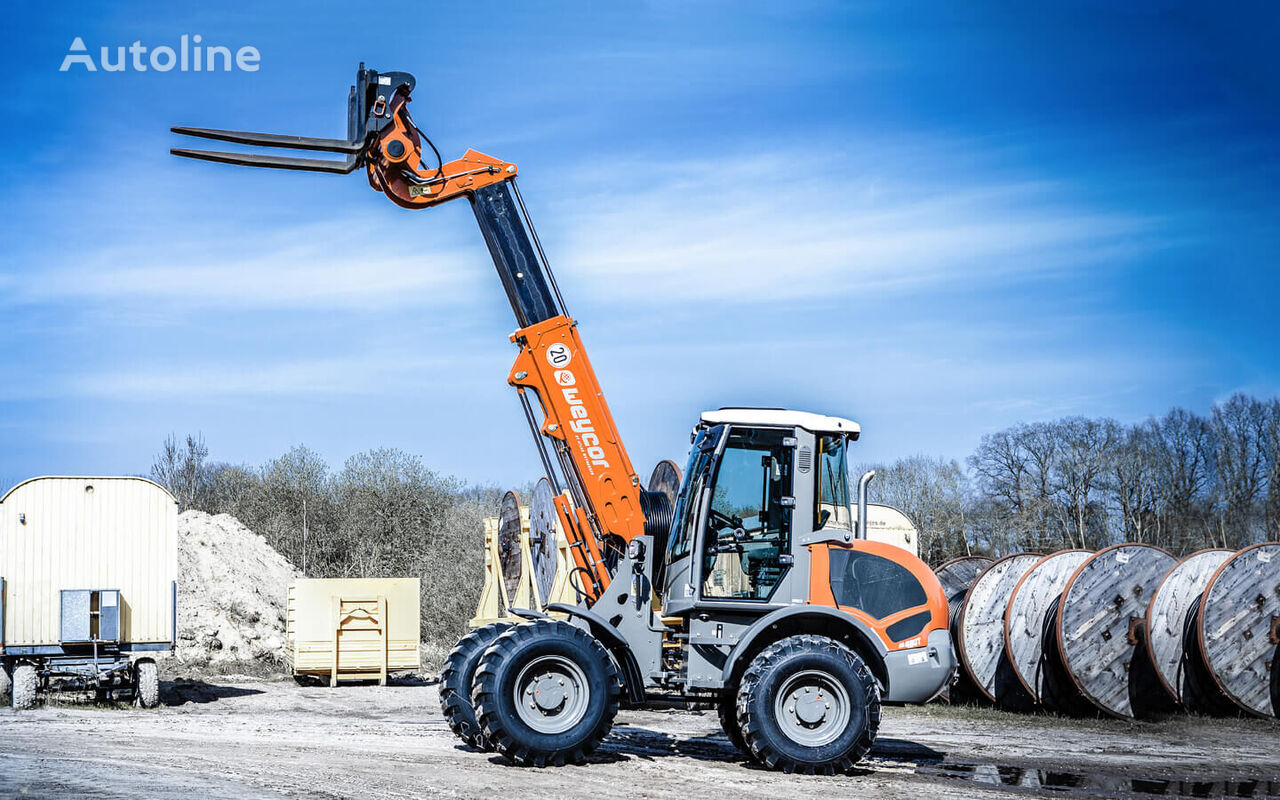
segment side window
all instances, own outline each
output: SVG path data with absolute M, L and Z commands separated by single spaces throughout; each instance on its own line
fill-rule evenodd
M 792 497 L 792 448 L 782 445 L 789 431 L 770 429 L 734 429 L 730 431 L 716 471 L 711 503 L 704 532 L 702 596 L 708 598 L 764 600 L 769 598 L 790 563 L 790 545 Z
M 824 436 L 817 436 L 818 454 L 818 466 L 815 483 L 816 492 L 814 529 L 833 528 L 852 530 L 852 517 L 849 495 L 849 479 L 847 466 L 845 440 L 843 436 Z
M 667 563 L 672 563 L 689 554 L 694 537 L 697 521 L 697 506 L 707 480 L 708 467 L 723 431 L 720 426 L 699 432 L 694 442 L 686 468 L 684 485 L 677 499 L 673 518 L 672 533 L 668 549 Z
M 927 595 L 922 585 L 906 568 L 888 559 L 865 552 L 833 548 L 829 548 L 830 579 L 832 591 L 837 605 L 861 610 L 876 619 L 882 619 L 896 612 L 927 603 Z

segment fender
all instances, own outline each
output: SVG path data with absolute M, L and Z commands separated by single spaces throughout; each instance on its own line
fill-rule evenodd
M 867 664 L 873 673 L 884 682 L 887 677 L 884 673 L 884 660 L 887 650 L 877 635 L 861 621 L 837 609 L 818 605 L 795 605 L 773 611 L 753 623 L 742 635 L 738 644 L 733 650 L 723 668 L 722 679 L 726 686 L 732 684 L 733 677 L 744 654 L 751 651 L 753 642 L 765 634 L 780 622 L 793 624 L 802 620 L 815 622 L 833 633 L 842 630 L 856 632 L 875 650 L 880 663 Z
M 588 624 L 590 631 L 606 648 L 614 657 L 624 676 L 628 698 L 633 703 L 642 703 L 645 699 L 645 682 L 638 663 L 627 642 L 620 633 L 601 616 L 592 611 L 579 606 L 562 603 L 553 603 L 546 606 L 547 611 L 559 612 L 581 619 Z

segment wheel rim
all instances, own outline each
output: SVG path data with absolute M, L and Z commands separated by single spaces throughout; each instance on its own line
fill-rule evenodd
M 545 734 L 559 734 L 571 729 L 585 717 L 590 698 L 590 689 L 585 675 L 581 668 L 570 659 L 556 655 L 545 655 L 533 660 L 520 671 L 514 685 L 514 697 L 516 710 L 520 720 L 537 732 Z
M 780 729 L 787 738 L 806 747 L 819 747 L 833 742 L 843 734 L 850 722 L 852 707 L 848 692 L 842 684 L 828 673 L 817 670 L 807 670 L 788 677 L 775 698 L 774 713 Z

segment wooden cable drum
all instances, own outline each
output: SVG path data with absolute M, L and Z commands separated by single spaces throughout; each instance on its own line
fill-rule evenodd
M 1015 677 L 1006 652 L 1004 621 L 1007 604 L 1014 588 L 1028 570 L 1042 558 L 1042 554 L 1018 553 L 998 560 L 982 572 L 972 584 L 962 605 L 956 624 L 955 643 L 963 668 L 980 692 L 989 700 L 1009 708 L 1029 708 L 1034 701 Z
M 1247 712 L 1264 717 L 1280 717 L 1280 705 L 1277 701 L 1277 654 L 1280 643 L 1280 541 L 1256 545 L 1240 551 L 1224 562 L 1213 575 L 1201 599 L 1196 625 L 1200 654 L 1212 677 L 1222 692 Z
M 1165 550 L 1146 544 L 1128 543 L 1105 548 L 1086 560 L 1071 577 L 1060 597 L 1051 635 L 1056 652 L 1046 652 L 1046 684 L 1055 679 L 1048 662 L 1056 656 L 1061 670 L 1051 693 L 1046 685 L 1045 696 L 1052 694 L 1057 709 L 1085 714 L 1088 703 L 1104 713 L 1121 718 L 1133 718 L 1173 709 L 1173 703 L 1157 676 L 1144 641 L 1147 608 L 1157 586 L 1177 561 Z
M 529 509 L 529 544 L 533 583 L 537 590 L 537 602 L 543 606 L 548 603 L 556 577 L 558 554 L 558 521 L 551 485 L 545 476 L 537 482 L 531 497 Z
M 509 491 L 503 495 L 500 507 L 498 533 L 498 550 L 500 565 L 508 603 L 515 603 L 521 581 L 523 568 L 521 547 L 522 529 L 522 518 L 519 494 L 514 491 Z
M 1190 554 L 1177 563 L 1159 584 L 1150 602 L 1146 619 L 1147 631 L 1146 642 L 1150 657 L 1163 687 L 1174 699 L 1190 710 L 1209 711 L 1206 700 L 1199 697 L 1193 677 L 1186 667 L 1187 651 L 1185 644 L 1188 616 L 1216 571 L 1234 552 L 1227 549 L 1207 549 Z
M 674 509 L 681 484 L 681 470 L 672 460 L 662 460 L 656 464 L 651 474 L 647 487 L 649 491 L 662 493 L 666 495 L 672 509 Z
M 941 583 L 948 602 L 950 614 L 949 621 L 954 624 L 964 599 L 969 589 L 980 573 L 993 563 L 993 559 L 983 556 L 967 556 L 948 561 L 936 568 L 935 573 Z
M 942 585 L 949 606 L 949 626 L 954 643 L 957 633 L 955 624 L 964 600 L 970 587 L 979 574 L 993 563 L 993 559 L 983 556 L 965 556 L 948 561 L 936 568 L 935 573 Z M 945 691 L 945 699 L 951 702 L 963 702 L 976 700 L 983 696 L 962 669 L 954 682 Z
M 1042 663 L 1044 655 L 1043 640 L 1044 623 L 1054 602 L 1061 594 L 1071 576 L 1082 563 L 1093 555 L 1093 551 L 1075 549 L 1056 552 L 1039 560 L 1022 577 L 1014 588 L 1008 602 L 1004 621 L 1006 649 L 1015 677 L 1035 702 L 1041 702 Z

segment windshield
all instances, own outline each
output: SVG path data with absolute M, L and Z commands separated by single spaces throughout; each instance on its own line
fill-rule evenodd
M 684 484 L 676 502 L 667 561 L 668 565 L 689 554 L 693 539 L 696 522 L 698 500 L 706 483 L 709 471 L 708 467 L 713 457 L 723 430 L 722 425 L 699 431 L 694 442 L 686 468 Z

